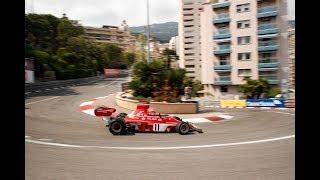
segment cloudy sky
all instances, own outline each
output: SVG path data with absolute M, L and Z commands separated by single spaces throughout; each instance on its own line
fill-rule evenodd
M 60 18 L 64 12 L 70 19 L 79 20 L 82 25 L 93 26 L 101 26 L 105 24 L 110 25 L 120 25 L 122 20 L 126 19 L 129 26 L 138 26 L 146 24 L 146 0 L 25 0 L 25 12 L 28 13 L 32 11 L 36 13 L 47 14 L 52 14 Z M 150 24 L 157 23 L 161 23 L 171 21 L 178 21 L 178 0 L 150 0 Z M 289 18 L 294 20 L 295 6 L 294 0 L 288 0 L 289 8 L 288 7 Z

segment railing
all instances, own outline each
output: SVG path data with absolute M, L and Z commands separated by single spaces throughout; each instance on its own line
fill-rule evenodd
M 215 51 L 224 50 L 229 50 L 230 49 L 230 45 L 219 45 L 218 48 L 215 49 Z
M 229 76 L 220 76 L 219 78 L 215 78 L 215 81 L 231 81 L 231 77 Z
M 217 66 L 230 65 L 230 61 L 226 60 L 220 60 L 220 62 L 214 64 Z
M 277 76 L 275 75 L 260 75 L 259 77 L 260 79 L 264 79 L 268 81 L 270 85 L 271 84 L 279 84 L 280 81 L 279 80 Z
M 215 20 L 228 19 L 229 18 L 229 14 L 227 13 L 223 13 L 221 14 L 217 14 L 217 17 L 216 15 Z
M 266 46 L 276 46 L 279 44 L 275 41 L 266 41 L 262 42 L 259 42 L 259 46 L 263 47 Z
M 230 34 L 230 32 L 229 28 L 221 28 L 219 29 L 218 30 L 216 34 L 215 32 L 215 35 L 219 35 Z
M 212 2 L 212 8 L 219 8 L 226 7 L 230 6 L 230 2 L 226 0 L 227 1 L 220 1 L 216 0 Z
M 259 59 L 259 63 L 278 63 L 278 60 L 276 59 Z
M 265 6 L 267 7 L 262 7 L 258 9 L 258 13 L 264 13 L 273 12 L 277 11 L 277 7 L 273 6 Z

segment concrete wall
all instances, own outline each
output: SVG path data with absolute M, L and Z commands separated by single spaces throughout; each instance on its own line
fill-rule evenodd
M 150 105 L 151 108 L 155 111 L 159 113 L 170 114 L 192 114 L 197 113 L 197 104 L 195 103 L 169 103 L 155 102 L 151 102 Z M 121 107 L 131 110 L 135 110 L 136 108 L 136 106 L 139 102 L 135 100 L 131 100 L 126 98 L 122 98 L 120 95 L 124 93 L 118 93 L 116 96 L 116 104 Z

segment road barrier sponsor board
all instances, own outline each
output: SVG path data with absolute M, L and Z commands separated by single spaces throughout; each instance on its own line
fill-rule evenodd
M 232 107 L 245 107 L 246 105 L 246 100 L 220 100 L 220 106 L 221 108 Z
M 247 99 L 246 102 L 246 106 L 249 107 L 285 107 L 285 100 L 283 99 Z

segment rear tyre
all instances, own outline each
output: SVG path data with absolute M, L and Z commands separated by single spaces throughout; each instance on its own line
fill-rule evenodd
M 177 132 L 182 135 L 185 135 L 189 133 L 190 128 L 188 123 L 186 122 L 179 122 L 181 123 L 177 124 L 176 128 L 176 132 Z
M 113 121 L 109 124 L 109 131 L 114 135 L 124 135 L 126 132 L 126 127 L 124 121 L 121 119 L 117 119 Z

